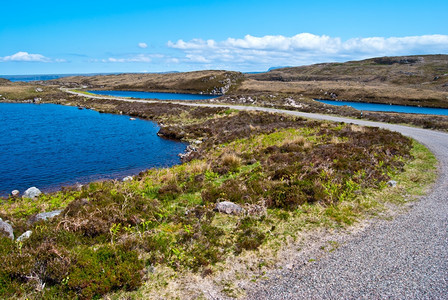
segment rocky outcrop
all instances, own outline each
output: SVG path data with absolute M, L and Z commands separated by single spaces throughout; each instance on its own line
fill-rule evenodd
M 200 157 L 200 155 L 197 148 L 191 145 L 188 145 L 185 151 L 185 153 L 180 153 L 178 156 L 181 158 L 182 162 L 188 162 L 194 159 L 196 159 Z
M 182 140 L 185 136 L 186 133 L 184 131 L 181 127 L 177 126 L 161 126 L 157 135 L 164 138 L 176 140 Z
M 36 199 L 42 193 L 38 188 L 34 187 L 31 187 L 25 191 L 23 195 L 23 199 L 24 198 Z
M 6 236 L 7 237 L 13 240 L 14 240 L 14 238 L 13 227 L 8 223 L 4 221 L 0 218 L 0 235 Z
M 221 87 L 215 87 L 211 92 L 212 95 L 223 95 L 227 93 L 232 85 L 232 80 L 229 78 L 227 78 L 221 81 L 220 80 Z

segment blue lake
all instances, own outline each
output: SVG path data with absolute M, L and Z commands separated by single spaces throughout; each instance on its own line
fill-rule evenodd
M 358 110 L 367 111 L 397 112 L 406 113 L 424 114 L 439 115 L 448 115 L 448 109 L 439 108 L 417 107 L 413 106 L 391 105 L 383 104 L 367 103 L 363 103 L 347 101 L 322 100 L 321 100 L 315 100 L 320 102 L 332 105 L 341 106 L 345 105 L 350 106 Z
M 193 94 L 171 93 L 143 92 L 135 91 L 109 91 L 89 90 L 88 92 L 99 95 L 105 95 L 117 97 L 130 97 L 144 99 L 172 100 L 205 100 L 220 97 L 218 96 L 211 95 Z
M 158 127 L 155 123 L 138 119 L 133 121 L 127 116 L 104 114 L 91 110 L 80 110 L 75 107 L 47 104 L 40 105 L 0 103 L 0 195 L 4 196 L 17 188 L 22 194 L 28 187 L 35 186 L 44 191 L 52 191 L 64 186 L 101 179 L 121 178 L 128 175 L 136 174 L 147 168 L 171 166 L 180 163 L 179 153 L 185 152 L 186 144 L 157 137 Z

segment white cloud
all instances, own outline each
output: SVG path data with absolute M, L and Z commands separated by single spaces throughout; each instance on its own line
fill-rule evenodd
M 205 58 L 204 56 L 200 55 L 191 54 L 187 54 L 186 57 L 189 61 L 193 62 L 204 63 L 209 63 L 212 61 L 210 60 Z
M 105 59 L 100 60 L 103 62 L 120 63 L 139 62 L 144 62 L 148 63 L 152 61 L 151 57 L 150 57 L 147 55 L 141 54 L 137 54 L 139 55 L 135 55 L 123 58 L 116 58 L 112 57 Z
M 44 56 L 40 54 L 31 54 L 27 52 L 23 52 L 21 51 L 9 56 L 0 57 L 0 62 L 50 62 L 54 61 L 58 62 L 62 62 L 65 61 L 60 59 L 54 60 L 53 60 Z
M 148 47 L 149 46 L 145 43 L 143 42 L 139 42 L 141 43 L 138 43 L 138 47 L 144 49 Z
M 431 35 L 400 37 L 380 37 L 354 38 L 343 41 L 340 37 L 321 36 L 308 33 L 301 33 L 291 37 L 287 37 L 280 35 L 258 37 L 247 35 L 243 38 L 229 38 L 222 41 L 195 39 L 188 41 L 180 40 L 176 42 L 168 41 L 168 47 L 182 51 L 184 55 L 183 62 L 210 64 L 224 64 L 230 68 L 234 67 L 261 68 L 279 65 L 300 65 L 328 61 L 341 61 L 359 59 L 376 56 L 448 53 L 448 35 Z
M 165 60 L 167 61 L 166 62 L 170 64 L 172 63 L 173 64 L 177 64 L 181 61 L 177 58 L 169 58 Z

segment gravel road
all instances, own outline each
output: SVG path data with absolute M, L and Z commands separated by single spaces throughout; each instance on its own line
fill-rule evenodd
M 254 284 L 247 291 L 247 299 L 418 299 L 448 299 L 448 134 L 434 131 L 399 125 L 381 123 L 323 115 L 256 107 L 213 105 L 206 106 L 222 106 L 245 110 L 276 112 L 316 119 L 353 123 L 361 125 L 380 127 L 396 131 L 413 138 L 425 145 L 435 154 L 440 164 L 440 176 L 430 194 L 417 201 L 410 210 L 389 221 L 379 219 L 366 229 L 350 237 L 348 242 L 333 251 L 311 263 L 298 263 L 287 269 L 271 271 L 266 277 L 271 278 Z M 183 105 L 199 106 L 204 104 L 187 103 Z M 154 102 L 152 101 L 138 100 L 138 102 Z
M 292 269 L 272 272 L 268 277 L 272 279 L 258 283 L 248 291 L 248 299 L 415 299 L 448 299 L 448 134 L 434 131 L 397 125 L 317 115 L 304 114 L 292 112 L 292 114 L 314 118 L 353 123 L 370 126 L 376 126 L 396 131 L 413 138 L 425 145 L 435 154 L 440 164 L 440 176 L 430 194 L 422 198 L 406 213 L 398 216 L 391 221 L 379 220 L 366 230 L 351 237 L 349 242 L 326 256 L 310 264 L 296 266 Z

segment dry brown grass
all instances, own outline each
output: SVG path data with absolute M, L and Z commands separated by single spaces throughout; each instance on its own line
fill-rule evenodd
M 352 124 L 351 123 L 350 128 L 353 132 L 365 132 L 365 127 L 360 126 L 358 125 Z
M 333 136 L 330 141 L 331 144 L 336 144 L 340 143 L 340 141 L 338 137 L 334 136 Z
M 226 153 L 222 155 L 221 160 L 223 165 L 228 166 L 237 167 L 241 165 L 241 158 L 236 155 L 237 154 L 231 153 Z
M 188 167 L 186 171 L 195 174 L 203 173 L 208 170 L 210 169 L 210 164 L 205 161 L 201 160 L 194 160 L 196 161 L 192 161 L 189 165 L 188 163 Z
M 296 136 L 294 136 L 290 139 L 286 139 L 279 145 L 282 146 L 283 146 L 291 144 L 304 145 L 306 143 L 308 143 L 305 138 L 305 137 L 298 135 Z
M 163 182 L 175 182 L 177 181 L 177 177 L 174 171 L 170 169 L 163 169 L 159 171 L 160 173 L 160 181 Z

